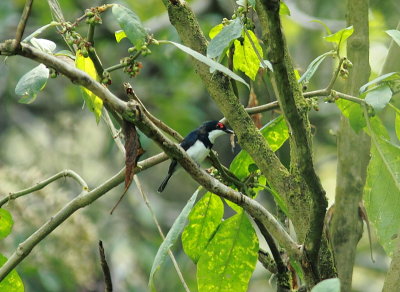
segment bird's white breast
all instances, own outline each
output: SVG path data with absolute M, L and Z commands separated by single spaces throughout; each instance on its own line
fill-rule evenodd
M 204 144 L 202 142 L 198 141 L 196 141 L 194 145 L 190 147 L 187 151 L 187 154 L 194 160 L 198 163 L 201 163 L 208 155 L 210 151 L 210 149 L 206 148 Z

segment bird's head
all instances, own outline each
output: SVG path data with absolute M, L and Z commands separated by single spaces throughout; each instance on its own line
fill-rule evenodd
M 206 122 L 201 126 L 201 130 L 208 134 L 208 137 L 212 144 L 213 142 L 214 144 L 215 139 L 220 136 L 226 133 L 227 134 L 234 134 L 234 132 L 226 127 L 224 124 L 218 121 L 208 121 L 210 122 Z

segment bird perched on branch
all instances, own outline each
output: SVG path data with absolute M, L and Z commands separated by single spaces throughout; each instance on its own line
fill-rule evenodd
M 226 128 L 224 124 L 218 121 L 209 121 L 204 123 L 198 128 L 187 135 L 180 144 L 180 145 L 187 153 L 193 160 L 200 164 L 208 155 L 214 143 L 216 138 L 224 134 L 235 134 L 232 130 Z M 158 189 L 158 192 L 162 192 L 165 188 L 169 180 L 173 174 L 178 168 L 177 160 L 173 159 L 169 167 L 168 173 Z

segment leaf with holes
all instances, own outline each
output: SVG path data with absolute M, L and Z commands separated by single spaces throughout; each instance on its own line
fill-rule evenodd
M 182 244 L 185 252 L 196 264 L 200 257 L 220 224 L 221 224 L 224 212 L 224 206 L 220 197 L 214 194 L 208 192 L 196 203 L 189 216 L 189 222 L 182 234 Z
M 112 10 L 113 15 L 124 32 L 133 45 L 139 50 L 145 42 L 147 34 L 139 18 L 134 12 L 127 8 L 121 5 L 114 4 Z
M 233 61 L 234 69 L 243 72 L 254 81 L 260 67 L 260 62 L 262 62 L 263 56 L 263 52 L 261 47 L 256 36 L 252 31 L 248 30 L 244 35 L 244 39 L 243 42 L 236 40 L 234 41 L 235 53 L 234 51 Z M 254 44 L 255 50 L 253 47 Z
M 255 231 L 251 223 L 243 211 L 222 222 L 213 238 L 200 258 L 197 265 L 198 271 L 197 270 L 198 291 L 202 292 L 206 291 L 235 292 L 247 291 L 248 284 L 256 265 L 258 256 L 259 242 Z
M 18 102 L 28 104 L 33 102 L 36 98 L 38 93 L 43 90 L 46 84 L 49 77 L 49 69 L 45 65 L 41 64 L 31 70 L 21 77 L 17 84 L 15 89 L 15 93 L 22 96 Z
M 97 123 L 99 122 L 102 113 L 103 101 L 97 96 L 89 90 L 81 86 L 80 88 L 83 97 L 90 111 L 94 113 Z M 92 61 L 90 58 L 86 58 L 80 53 L 80 49 L 76 53 L 75 66 L 79 69 L 85 72 L 95 80 L 99 80 L 96 70 Z

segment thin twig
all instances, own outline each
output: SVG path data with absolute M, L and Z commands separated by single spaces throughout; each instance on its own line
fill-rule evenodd
M 145 203 L 150 212 L 154 222 L 156 225 L 160 235 L 163 240 L 165 240 L 165 237 L 157 218 L 156 215 L 151 206 L 147 196 L 143 190 L 142 186 L 139 179 L 138 179 L 137 175 L 134 175 L 134 180 Z M 187 284 L 184 279 L 183 275 L 175 258 L 171 250 L 169 249 L 168 248 L 168 253 L 172 261 L 178 275 L 183 286 L 185 290 L 185 291 L 190 292 L 190 290 L 187 285 Z
M 100 261 L 104 277 L 105 287 L 105 292 L 111 292 L 113 291 L 113 287 L 112 282 L 110 270 L 105 256 L 105 253 L 101 239 L 99 242 L 99 249 Z
M 33 0 L 27 0 L 25 3 L 25 5 L 19 22 L 17 27 L 15 41 L 14 46 L 14 50 L 15 50 L 20 47 L 20 45 L 22 38 L 31 10 L 33 2 Z
M 89 190 L 87 183 L 84 181 L 82 177 L 72 170 L 67 169 L 60 172 L 41 182 L 40 182 L 33 186 L 23 190 L 17 192 L 11 193 L 7 196 L 0 200 L 0 207 L 1 207 L 6 203 L 19 197 L 32 193 L 41 189 L 45 187 L 51 183 L 61 178 L 69 177 L 76 181 L 76 182 L 82 186 L 82 190 L 87 191 Z
M 144 112 L 149 119 L 159 128 L 170 135 L 176 140 L 180 142 L 181 140 L 182 142 L 183 138 L 178 132 L 171 128 L 163 122 L 162 121 L 158 119 L 149 112 L 138 97 L 129 83 L 124 83 L 124 88 L 126 93 L 127 92 L 128 96 L 140 104 L 143 109 Z

